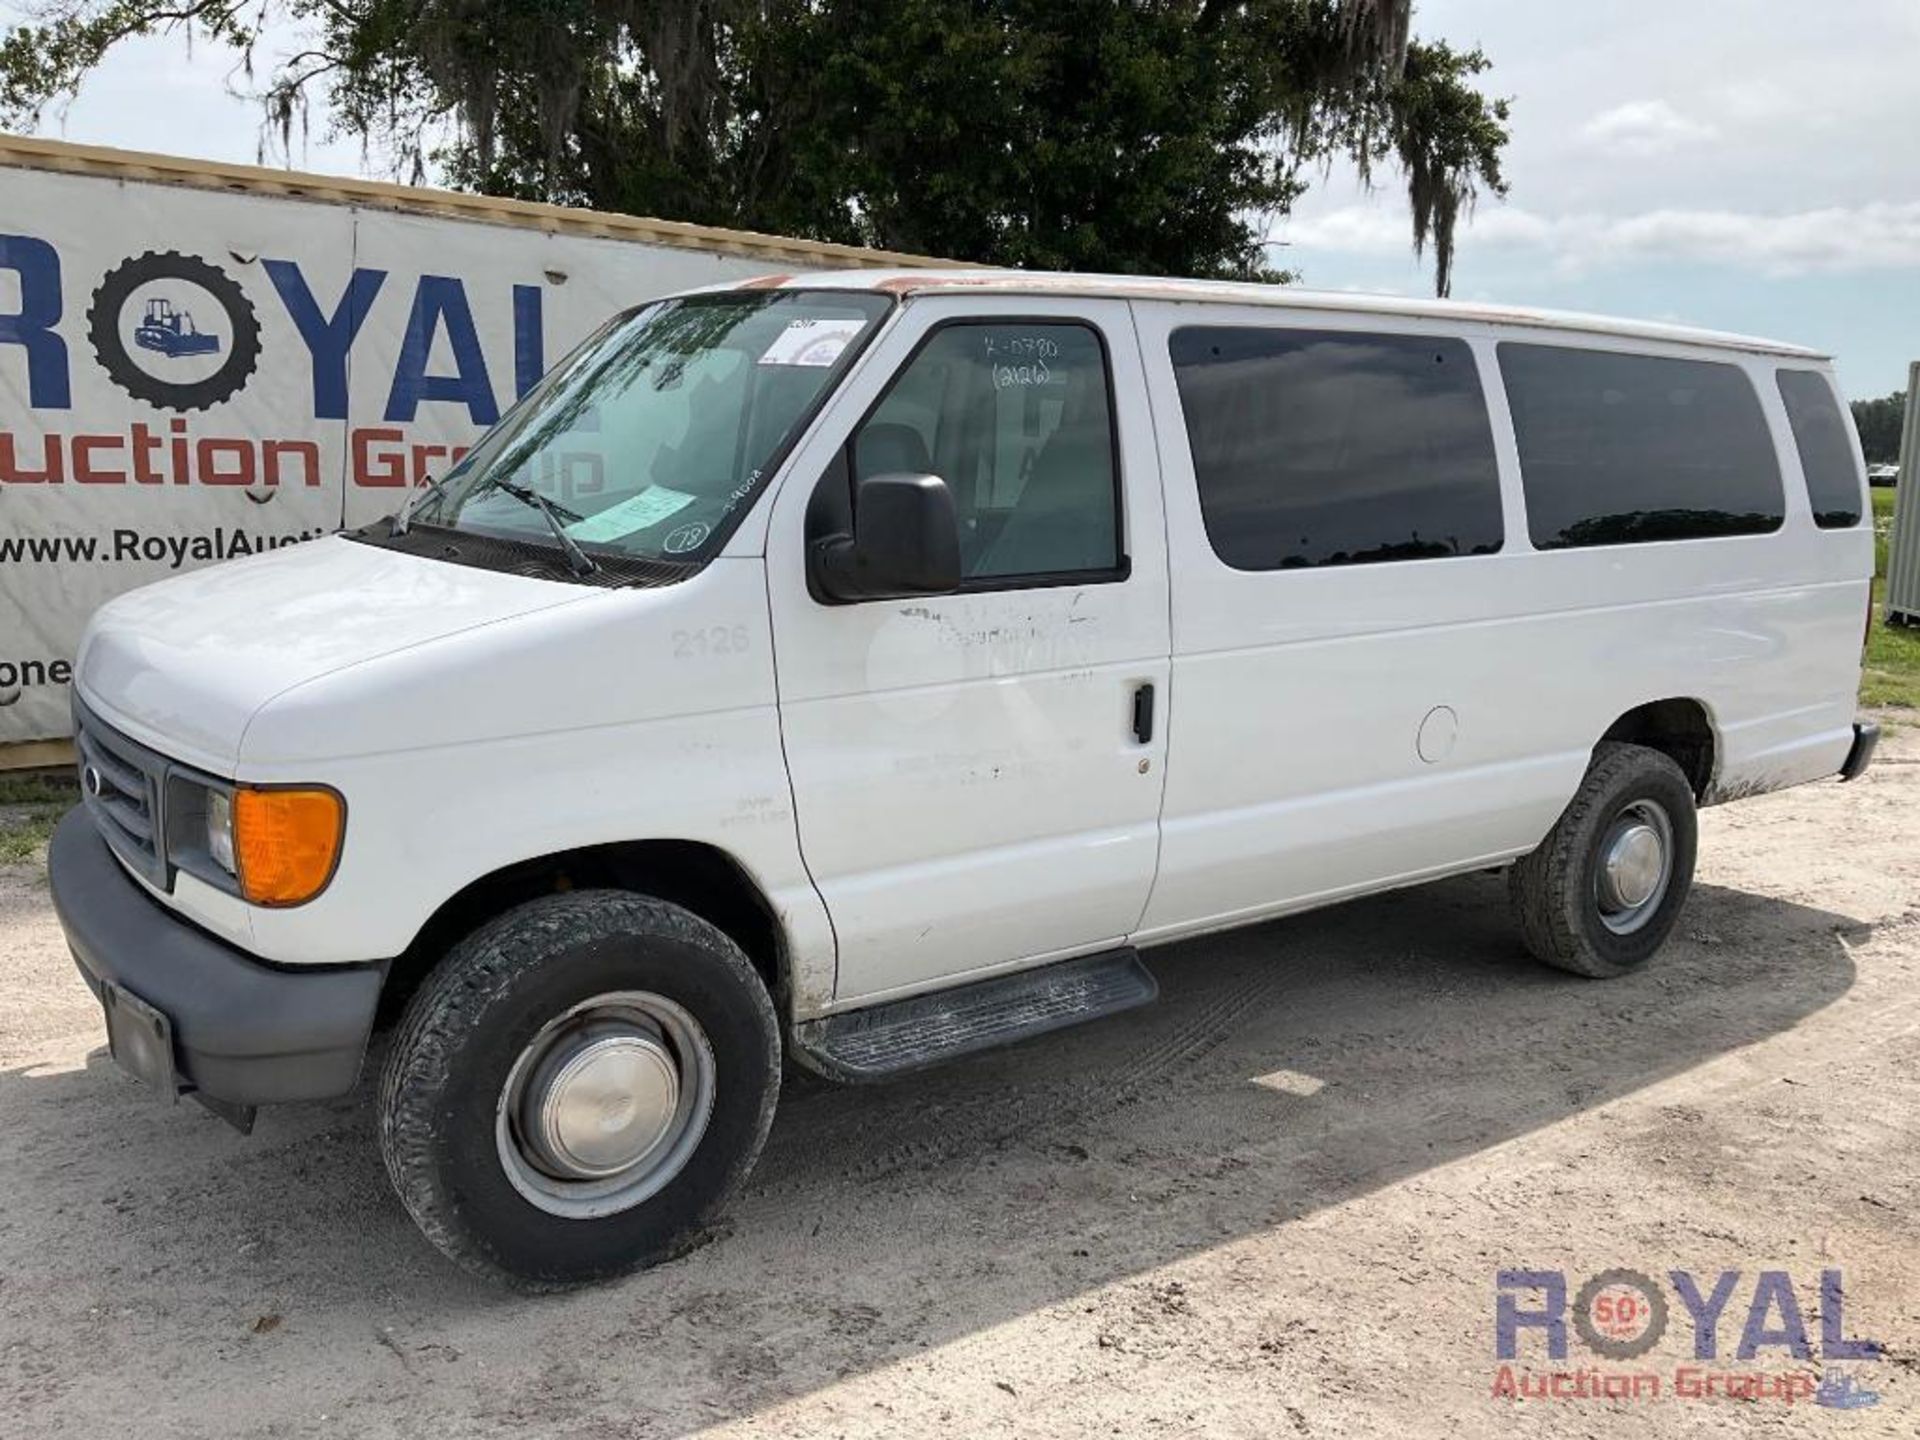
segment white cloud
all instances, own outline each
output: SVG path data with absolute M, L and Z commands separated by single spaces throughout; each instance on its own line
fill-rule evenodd
M 1593 259 L 1676 259 L 1731 263 L 1772 275 L 1920 268 L 1920 202 L 1878 202 L 1854 207 L 1832 207 L 1774 216 L 1721 210 L 1661 210 L 1614 221 L 1601 232 Z
M 1639 157 L 1663 154 L 1693 143 L 1711 140 L 1718 134 L 1714 127 L 1685 115 L 1665 100 L 1653 99 L 1621 104 L 1593 117 L 1580 129 L 1579 138 L 1592 144 Z
M 1791 86 L 1774 77 L 1765 75 L 1742 74 L 1707 91 L 1705 98 L 1708 105 L 1723 121 L 1732 122 L 1738 127 L 1764 124 L 1805 122 L 1810 108 L 1805 95 L 1797 95 Z
M 1719 209 L 1661 209 L 1633 215 L 1571 214 L 1551 217 L 1512 206 L 1486 206 L 1462 229 L 1461 250 L 1537 250 L 1567 274 L 1622 264 L 1668 261 L 1720 264 L 1771 276 L 1920 268 L 1920 202 L 1879 202 L 1775 214 Z M 1407 253 L 1410 231 L 1404 209 L 1382 205 L 1350 205 L 1287 223 L 1282 236 L 1292 249 L 1374 255 Z

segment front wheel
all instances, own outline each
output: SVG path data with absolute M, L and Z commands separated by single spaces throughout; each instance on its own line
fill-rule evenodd
M 435 1247 L 471 1269 L 535 1286 L 566 1285 L 614 1276 L 671 1257 L 692 1241 L 744 1179 L 765 1140 L 778 1091 L 781 1046 L 773 1007 L 749 960 L 726 935 L 678 906 L 626 892 L 584 891 L 546 897 L 515 908 L 481 927 L 448 954 L 409 1005 L 383 1076 L 378 1127 L 387 1170 L 404 1205 Z
M 1589 977 L 1616 977 L 1640 967 L 1658 950 L 1675 925 L 1691 884 L 1697 852 L 1694 795 L 1682 770 L 1670 757 L 1646 747 L 1610 742 L 1600 745 L 1574 798 L 1540 846 L 1509 869 L 1511 905 L 1527 947 L 1537 958 L 1558 968 Z

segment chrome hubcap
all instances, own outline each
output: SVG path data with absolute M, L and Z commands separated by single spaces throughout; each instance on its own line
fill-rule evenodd
M 1626 934 L 1641 928 L 1657 911 L 1670 883 L 1673 836 L 1671 821 L 1662 805 L 1648 799 L 1630 803 L 1614 820 L 1602 842 L 1596 879 L 1598 905 L 1602 922 L 1615 933 Z
M 616 1173 L 641 1160 L 668 1134 L 678 1102 L 679 1077 L 671 1052 L 654 1036 L 612 1030 L 609 1034 L 584 1036 L 571 1045 L 556 1045 L 541 1065 L 522 1110 L 522 1128 L 536 1155 L 556 1174 L 565 1178 L 597 1178 Z
M 709 1043 L 697 1021 L 680 1005 L 652 992 L 613 992 L 585 1001 L 543 1026 L 518 1057 L 502 1090 L 497 1110 L 496 1135 L 502 1167 L 520 1195 L 547 1212 L 572 1218 L 595 1218 L 633 1207 L 659 1191 L 683 1168 L 705 1131 L 713 1106 L 716 1068 Z
M 1644 824 L 1633 824 L 1620 830 L 1613 840 L 1606 858 L 1603 884 L 1615 906 L 1629 908 L 1644 904 L 1657 887 L 1663 866 L 1663 855 L 1659 836 L 1652 827 Z

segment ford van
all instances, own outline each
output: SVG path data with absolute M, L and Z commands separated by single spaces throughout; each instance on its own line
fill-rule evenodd
M 436 1247 L 477 1270 L 540 1286 L 611 1276 L 674 1253 L 718 1212 L 756 1161 L 789 1063 L 844 1081 L 875 1080 L 1151 1002 L 1153 946 L 1472 869 L 1505 868 L 1519 940 L 1544 962 L 1583 977 L 1623 976 L 1653 962 L 1688 896 L 1699 807 L 1863 769 L 1877 733 L 1854 716 L 1874 551 L 1861 453 L 1826 357 L 1768 341 L 1547 313 L 1219 284 L 1020 274 L 868 272 L 771 279 L 639 305 L 581 344 L 457 463 L 392 516 L 344 534 L 165 581 L 104 606 L 78 654 L 73 715 L 84 796 L 51 845 L 53 897 L 118 1062 L 169 1100 L 186 1093 L 245 1128 L 259 1107 L 351 1091 L 377 1025 L 392 1029 L 376 1098 L 379 1145 L 400 1200 Z

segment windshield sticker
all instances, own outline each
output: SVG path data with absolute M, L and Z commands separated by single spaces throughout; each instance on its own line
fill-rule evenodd
M 867 322 L 860 318 L 802 318 L 793 319 L 774 339 L 757 363 L 765 365 L 823 368 L 832 366 Z
M 665 539 L 663 549 L 667 554 L 683 554 L 693 551 L 706 541 L 711 529 L 705 524 L 696 522 L 681 526 L 668 534 Z
M 696 496 L 654 484 L 628 498 L 566 527 L 569 535 L 575 540 L 593 543 L 613 541 L 654 526 L 692 503 Z

